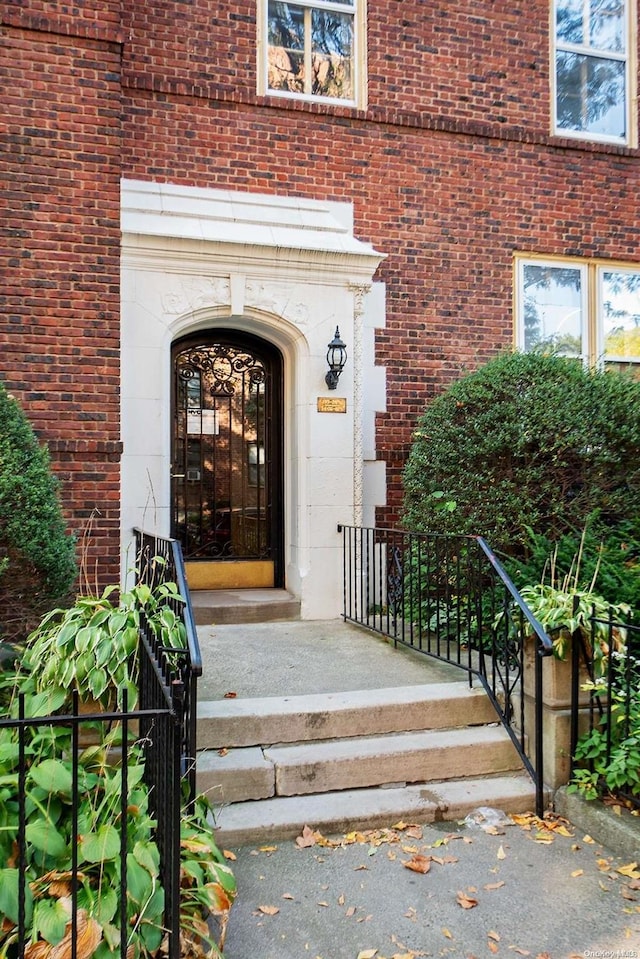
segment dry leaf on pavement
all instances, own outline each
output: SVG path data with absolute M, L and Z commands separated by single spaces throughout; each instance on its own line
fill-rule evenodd
M 424 856 L 420 854 L 415 854 L 409 861 L 403 861 L 403 866 L 415 872 L 423 874 L 428 873 L 431 867 L 431 856 Z
M 478 905 L 478 900 L 467 895 L 462 891 L 458 891 L 456 900 L 458 905 L 465 909 L 469 909 L 473 908 Z
M 267 905 L 259 905 L 257 910 L 261 913 L 265 915 L 275 915 L 279 913 L 279 908 L 275 906 Z

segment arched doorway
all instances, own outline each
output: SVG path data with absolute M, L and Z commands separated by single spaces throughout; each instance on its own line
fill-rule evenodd
M 282 409 L 283 357 L 277 348 L 261 338 L 235 330 L 215 329 L 179 339 L 172 346 L 172 432 L 171 519 L 172 535 L 182 543 L 191 588 L 217 588 L 283 586 L 283 498 Z

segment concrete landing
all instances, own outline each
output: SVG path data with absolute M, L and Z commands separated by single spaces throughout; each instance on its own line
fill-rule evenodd
M 284 589 L 222 589 L 218 590 L 192 590 L 190 594 L 196 626 L 203 625 L 239 623 L 261 623 L 282 620 L 298 620 L 300 616 L 300 602 Z
M 445 682 L 460 682 L 467 678 L 462 670 L 402 647 L 395 648 L 383 637 L 337 619 L 314 621 L 284 621 L 198 626 L 197 630 L 203 661 L 203 675 L 199 683 L 199 701 L 217 700 L 232 692 L 238 698 L 251 698 L 329 693 Z

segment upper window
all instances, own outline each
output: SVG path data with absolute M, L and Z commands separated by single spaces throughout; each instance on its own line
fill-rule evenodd
M 630 95 L 629 91 L 631 32 L 630 0 L 555 0 L 555 132 L 562 135 L 609 142 L 629 143 Z
M 518 259 L 516 313 L 518 347 L 526 351 L 548 348 L 564 355 L 579 357 L 589 363 L 640 363 L 640 266 L 614 265 L 601 261 L 541 259 Z
M 363 66 L 361 59 L 364 0 L 297 0 L 293 3 L 276 0 L 262 0 L 264 13 L 263 26 L 263 41 L 260 46 L 261 60 L 261 77 L 260 92 L 264 92 L 307 99 L 318 99 L 361 106 L 363 97 Z

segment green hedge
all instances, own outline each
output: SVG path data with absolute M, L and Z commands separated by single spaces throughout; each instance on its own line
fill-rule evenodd
M 538 353 L 510 353 L 499 356 L 474 373 L 467 375 L 430 403 L 418 423 L 404 477 L 405 488 L 404 521 L 409 529 L 426 532 L 451 532 L 483 535 L 494 549 L 522 562 L 532 558 L 532 537 L 543 537 L 549 546 L 566 536 L 576 546 L 587 522 L 595 539 L 614 539 L 619 528 L 627 538 L 619 564 L 634 563 L 640 514 L 640 383 L 623 373 L 589 370 L 576 360 Z
M 74 537 L 67 534 L 57 493 L 57 483 L 51 472 L 48 452 L 40 444 L 24 413 L 0 383 L 0 611 L 0 636 L 10 640 L 21 639 L 47 609 L 68 594 L 77 574 Z

